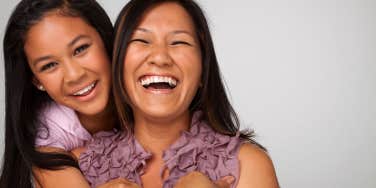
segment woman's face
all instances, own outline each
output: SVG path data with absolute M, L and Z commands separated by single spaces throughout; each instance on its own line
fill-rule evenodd
M 74 17 L 62 16 L 55 13 L 49 13 L 40 21 L 31 27 L 27 34 L 24 49 L 30 67 L 34 75 L 33 82 L 36 86 L 43 86 L 52 99 L 59 103 L 69 107 L 75 110 L 82 115 L 95 115 L 104 111 L 108 103 L 110 88 L 110 61 L 108 57 L 103 43 L 100 36 L 94 28 L 88 25 L 85 21 L 78 17 Z
M 124 62 L 124 80 L 126 91 L 130 99 L 132 108 L 135 116 L 157 119 L 165 118 L 172 119 L 177 117 L 185 113 L 189 113 L 188 108 L 199 87 L 202 69 L 200 47 L 193 23 L 189 14 L 179 4 L 173 3 L 163 3 L 154 7 L 145 13 L 134 33 L 129 43 Z

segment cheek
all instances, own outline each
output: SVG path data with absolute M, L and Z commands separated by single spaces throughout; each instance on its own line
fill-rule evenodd
M 85 61 L 84 63 L 88 66 L 91 67 L 96 68 L 99 73 L 101 72 L 109 74 L 111 65 L 110 62 L 110 61 L 106 53 L 105 54 L 105 49 L 97 48 L 93 50 Z
M 182 70 L 188 78 L 188 79 L 192 80 L 193 83 L 200 82 L 201 77 L 202 69 L 201 55 L 195 51 L 189 51 L 191 52 L 179 53 L 175 53 L 177 54 L 175 57 L 175 58 L 180 65 Z
M 124 63 L 123 70 L 123 80 L 125 85 L 124 87 L 127 91 L 128 94 L 133 92 L 129 92 L 129 91 L 132 87 L 132 83 L 134 83 L 134 78 L 133 78 L 135 70 L 135 66 L 133 62 L 132 57 L 127 55 L 123 63 Z
M 144 49 L 134 46 L 130 46 L 127 51 L 126 54 L 124 61 L 124 66 L 123 71 L 125 79 L 126 78 L 132 78 L 137 70 L 142 64 L 147 56 L 147 52 L 146 49 Z
M 43 85 L 46 91 L 51 98 L 56 101 L 62 101 L 61 97 L 64 95 L 61 88 L 62 88 L 62 84 L 61 79 L 60 79 L 58 74 L 54 74 L 56 75 L 46 76 L 39 79 L 40 83 Z

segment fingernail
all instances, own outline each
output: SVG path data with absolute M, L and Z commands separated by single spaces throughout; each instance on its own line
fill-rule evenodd
M 230 184 L 232 184 L 235 180 L 236 179 L 232 176 L 227 176 L 225 179 L 226 182 Z

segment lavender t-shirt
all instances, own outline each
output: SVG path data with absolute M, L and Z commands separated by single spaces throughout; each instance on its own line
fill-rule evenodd
M 39 119 L 40 125 L 38 129 L 35 145 L 38 147 L 54 147 L 64 149 L 65 151 L 69 151 L 75 148 L 79 147 L 84 146 L 86 141 L 90 140 L 92 137 L 90 133 L 82 126 L 74 110 L 62 105 L 60 105 L 54 102 L 52 102 L 43 109 L 39 115 Z

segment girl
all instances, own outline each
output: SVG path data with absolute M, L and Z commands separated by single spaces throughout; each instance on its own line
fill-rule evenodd
M 110 59 L 108 55 L 112 53 L 112 40 L 113 28 L 109 18 L 97 2 L 93 0 L 78 1 L 72 0 L 23 0 L 17 6 L 9 20 L 4 39 L 6 106 L 6 119 L 5 148 L 2 172 L 0 182 L 0 187 L 33 187 L 32 178 L 36 178 L 37 182 L 50 170 L 55 170 L 66 167 L 71 174 L 80 173 L 75 159 L 70 155 L 64 152 L 83 145 L 86 140 L 90 139 L 92 134 L 102 130 L 111 130 L 116 124 L 117 119 L 113 112 L 112 102 L 109 101 L 111 79 L 110 74 Z M 76 178 L 69 181 L 83 182 L 87 184 L 84 178 Z M 55 183 L 64 185 L 65 181 Z

